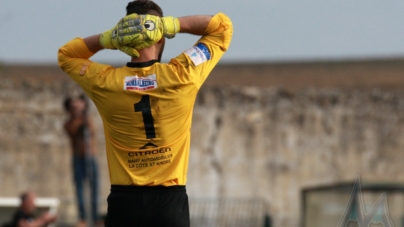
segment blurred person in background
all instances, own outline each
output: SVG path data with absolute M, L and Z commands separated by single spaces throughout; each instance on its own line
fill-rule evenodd
M 35 193 L 31 192 L 26 192 L 20 196 L 21 204 L 19 208 L 16 212 L 9 226 L 14 227 L 43 227 L 55 222 L 56 220 L 56 215 L 51 214 L 48 212 L 43 213 L 38 217 L 35 216 L 36 207 L 35 202 L 36 197 Z
M 86 202 L 84 196 L 84 185 L 87 179 L 90 187 L 91 207 L 91 221 L 95 224 L 99 224 L 98 204 L 99 198 L 99 192 L 98 167 L 95 156 L 96 152 L 95 145 L 95 133 L 93 124 L 87 113 L 88 109 L 88 103 L 85 96 L 83 95 L 77 97 L 67 97 L 64 102 L 64 107 L 69 115 L 69 119 L 65 122 L 64 127 L 71 142 L 72 160 L 73 176 L 75 185 L 79 219 L 77 227 L 83 227 L 87 226 Z

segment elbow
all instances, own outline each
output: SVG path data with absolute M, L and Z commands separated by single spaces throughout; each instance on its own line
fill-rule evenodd
M 220 47 L 222 51 L 227 51 L 227 50 L 229 47 L 232 39 L 233 33 L 233 25 L 231 20 L 226 14 L 222 13 L 219 13 L 216 15 L 220 24 L 219 27 L 221 28 L 222 36 L 222 42 L 221 47 Z
M 58 53 L 57 58 L 59 67 L 64 71 L 65 71 L 66 65 L 68 61 L 67 58 L 68 58 L 66 53 L 63 47 L 61 47 L 58 51 Z
M 221 25 L 224 29 L 226 31 L 228 30 L 232 32 L 233 30 L 233 25 L 231 20 L 226 14 L 222 13 L 219 13 L 216 15 L 218 19 L 219 20 Z
M 226 51 L 229 47 L 232 39 L 233 33 L 233 26 L 232 22 L 229 17 L 228 18 L 225 14 L 225 20 L 223 22 L 225 28 L 223 34 L 223 46 L 225 50 Z

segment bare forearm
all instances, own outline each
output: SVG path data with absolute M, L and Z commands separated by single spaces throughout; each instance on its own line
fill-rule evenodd
M 212 17 L 213 16 L 205 15 L 199 15 L 195 16 L 188 16 L 180 17 L 178 18 L 180 22 L 180 33 L 185 33 L 197 35 L 203 35 Z
M 96 35 L 90 36 L 83 39 L 88 48 L 92 53 L 96 53 L 101 50 L 104 49 L 101 45 L 99 39 L 100 41 L 100 35 L 102 34 L 98 34 Z

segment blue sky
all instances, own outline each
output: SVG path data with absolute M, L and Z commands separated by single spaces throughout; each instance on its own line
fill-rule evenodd
M 234 62 L 314 60 L 369 58 L 404 57 L 404 0 L 390 0 L 386 1 L 376 0 L 302 0 L 298 1 L 286 0 L 262 0 L 252 1 L 220 0 L 186 0 L 155 1 L 165 10 L 165 15 L 180 16 L 199 14 L 212 14 L 223 12 L 230 16 L 234 25 L 233 41 L 228 52 L 224 55 L 223 62 Z M 0 0 L 0 61 L 7 63 L 56 63 L 56 54 L 59 47 L 74 37 L 84 37 L 102 32 L 114 26 L 125 13 L 125 6 L 129 0 L 88 0 L 84 1 L 72 0 L 39 0 L 33 1 L 11 0 Z M 197 40 L 196 36 L 180 34 L 174 39 L 168 41 L 163 59 L 165 61 L 187 49 Z M 126 62 L 129 58 L 118 51 L 104 50 L 92 58 L 92 60 L 107 63 Z

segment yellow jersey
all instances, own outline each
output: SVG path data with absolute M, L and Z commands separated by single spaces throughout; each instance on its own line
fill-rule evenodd
M 199 89 L 209 74 L 229 47 L 232 38 L 233 28 L 230 20 L 224 13 L 219 13 L 212 18 L 204 34 L 193 47 L 185 51 L 165 64 L 154 61 L 139 63 L 128 62 L 126 66 L 117 68 L 108 65 L 96 63 L 89 60 L 93 54 L 87 47 L 82 38 L 75 38 L 60 48 L 58 54 L 58 62 L 63 71 L 67 73 L 72 79 L 80 85 L 88 96 L 95 104 L 103 122 L 110 179 L 112 185 L 164 186 L 185 185 L 188 166 L 188 161 L 190 149 L 190 133 L 194 103 Z

